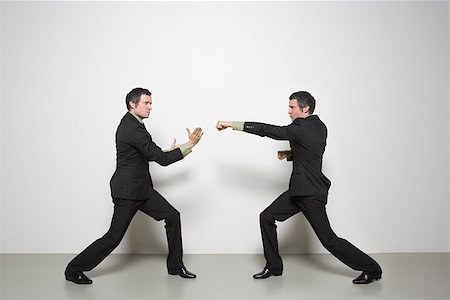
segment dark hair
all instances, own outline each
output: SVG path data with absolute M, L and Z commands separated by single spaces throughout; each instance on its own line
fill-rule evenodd
M 314 98 L 309 92 L 304 91 L 300 91 L 292 94 L 289 98 L 289 100 L 293 100 L 293 99 L 297 100 L 298 106 L 301 108 L 305 108 L 303 107 L 309 106 L 309 112 L 311 115 L 314 111 L 316 102 Z
M 129 92 L 126 96 L 126 105 L 128 110 L 130 110 L 131 107 L 129 103 L 131 102 L 137 105 L 139 103 L 141 95 L 146 95 L 151 96 L 151 92 L 149 90 L 142 88 L 135 88 Z

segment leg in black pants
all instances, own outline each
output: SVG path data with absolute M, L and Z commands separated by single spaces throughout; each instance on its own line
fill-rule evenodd
M 164 219 L 168 246 L 167 267 L 170 274 L 183 266 L 182 258 L 183 254 L 182 244 L 181 227 L 180 213 L 162 196 L 158 192 L 153 190 L 150 200 L 145 202 L 139 209 L 146 214 L 159 221 Z
M 267 262 L 265 267 L 272 271 L 275 274 L 281 274 L 283 270 L 283 265 L 281 257 L 279 254 L 277 233 L 275 221 L 284 221 L 301 211 L 299 205 L 291 199 L 289 191 L 286 191 L 281 195 L 260 214 L 260 225 L 263 244 L 264 254 Z
M 132 219 L 138 210 L 139 209 L 140 201 L 127 200 L 121 199 L 114 199 L 114 211 L 110 227 L 107 233 L 102 237 L 96 240 L 70 262 L 66 268 L 72 271 L 89 271 L 96 267 L 103 260 L 118 246 L 124 235 Z
M 148 215 L 159 221 L 165 219 L 167 237 L 169 245 L 169 253 L 167 263 L 169 268 L 176 268 L 182 265 L 182 248 L 181 235 L 180 216 L 178 211 L 174 208 L 156 191 L 153 191 L 148 200 L 143 201 L 139 201 L 119 199 L 114 199 L 114 212 L 110 228 L 104 236 L 94 242 L 78 255 L 68 264 L 67 269 L 71 271 L 89 271 L 96 267 L 103 260 L 118 246 L 124 235 L 132 219 L 139 209 Z
M 327 196 L 310 196 L 306 197 L 295 197 L 294 199 L 299 202 L 302 211 L 309 222 L 324 247 L 337 258 L 352 269 L 366 272 L 370 274 L 379 273 L 381 274 L 381 269 L 377 262 L 346 240 L 337 236 L 331 228 L 326 212 Z
M 353 269 L 368 272 L 368 273 L 381 272 L 381 268 L 374 260 L 347 241 L 336 236 L 330 226 L 326 212 L 325 206 L 327 201 L 327 196 L 290 197 L 289 190 L 281 195 L 268 207 L 260 214 L 260 223 L 265 257 L 267 262 L 266 267 L 271 270 L 274 274 L 281 273 L 283 268 L 282 260 L 279 254 L 276 229 L 275 221 L 283 221 L 296 214 L 302 211 L 314 230 L 321 242 L 328 251 L 344 263 Z

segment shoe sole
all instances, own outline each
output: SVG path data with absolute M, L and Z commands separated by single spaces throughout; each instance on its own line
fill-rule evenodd
M 183 278 L 190 279 L 195 279 L 197 276 L 196 275 L 191 277 L 189 276 L 183 276 L 177 272 L 168 272 L 169 275 L 177 275 Z
M 375 281 L 377 281 L 381 279 L 381 275 L 377 277 L 374 277 L 372 281 L 368 282 L 362 282 L 358 283 L 352 282 L 355 284 L 369 284 Z
M 66 276 L 66 280 L 72 282 L 76 284 L 80 284 L 85 285 L 92 284 L 92 280 L 91 282 L 76 282 L 76 281 L 71 279 L 67 277 Z
M 266 277 L 253 277 L 253 278 L 258 280 L 261 279 L 265 279 L 269 278 L 273 276 L 281 276 L 282 274 L 283 273 L 279 274 L 271 274 L 270 276 Z

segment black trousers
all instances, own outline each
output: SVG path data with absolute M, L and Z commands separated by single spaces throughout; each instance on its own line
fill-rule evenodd
M 297 213 L 302 212 L 310 224 L 324 247 L 342 262 L 354 270 L 365 271 L 372 273 L 382 272 L 377 262 L 346 240 L 339 237 L 332 231 L 326 212 L 327 196 L 303 196 L 291 197 L 288 190 L 281 195 L 260 214 L 260 224 L 265 257 L 267 262 L 266 267 L 275 273 L 281 273 L 283 269 L 283 265 L 281 257 L 279 253 L 275 221 L 284 221 Z
M 182 248 L 181 227 L 180 214 L 173 206 L 168 203 L 166 199 L 157 192 L 153 190 L 147 200 L 140 201 L 120 199 L 113 199 L 114 205 L 114 211 L 110 227 L 107 233 L 102 237 L 95 241 L 77 256 L 68 264 L 67 268 L 73 271 L 89 271 L 96 267 L 103 260 L 118 246 L 124 235 L 132 219 L 138 210 L 143 212 L 158 221 L 164 220 L 168 244 L 168 248 L 167 267 L 169 271 L 174 271 L 183 266 L 182 258 L 183 252 Z

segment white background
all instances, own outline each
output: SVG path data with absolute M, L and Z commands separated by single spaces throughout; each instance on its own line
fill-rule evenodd
M 140 85 L 152 91 L 154 104 L 146 126 L 161 147 L 168 148 L 175 137 L 179 143 L 187 140 L 185 127 L 202 126 L 205 132 L 203 140 L 186 159 L 166 168 L 149 163 L 156 187 L 181 213 L 185 253 L 262 253 L 259 229 L 259 213 L 287 188 L 291 165 L 277 160 L 275 151 L 288 148 L 288 144 L 239 132 L 215 132 L 216 119 L 261 121 L 282 125 L 290 123 L 287 113 L 289 94 L 299 90 L 308 90 L 317 100 L 316 112 L 328 127 L 329 137 L 324 159 L 324 172 L 332 182 L 327 208 L 331 224 L 338 235 L 347 239 L 366 252 L 449 252 L 449 2 L 281 2 L 130 2 L 1 2 L 1 249 L 1 253 L 77 253 L 108 230 L 113 207 L 110 197 L 109 180 L 115 168 L 115 129 L 126 110 L 124 98 L 127 92 Z M 167 249 L 163 224 L 138 212 L 116 253 L 165 253 Z M 278 226 L 281 253 L 326 253 L 300 213 Z

